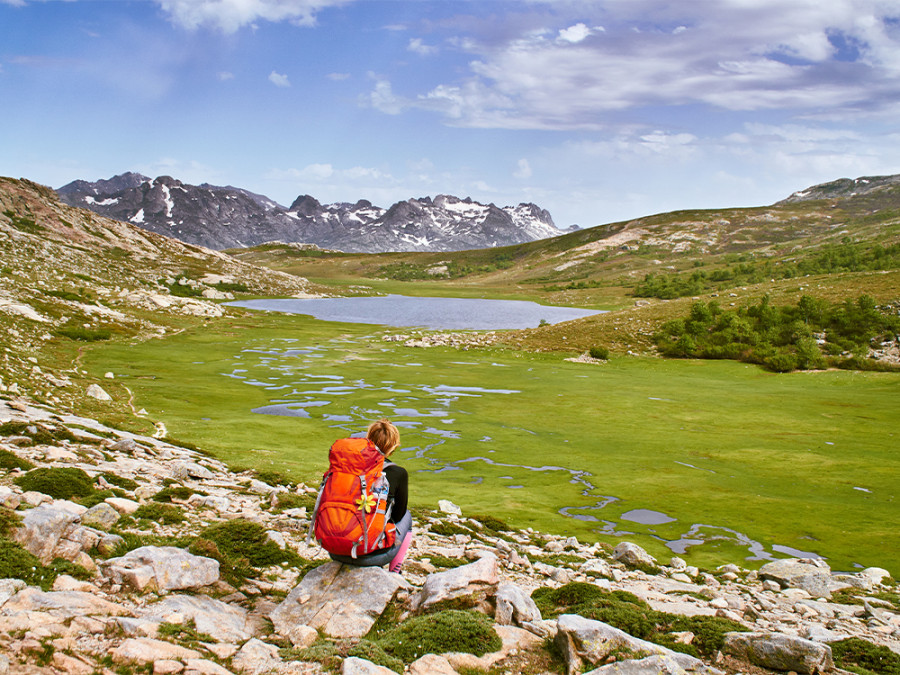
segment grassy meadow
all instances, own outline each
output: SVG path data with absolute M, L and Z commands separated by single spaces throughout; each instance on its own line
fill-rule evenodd
M 824 555 L 836 570 L 877 564 L 900 576 L 900 559 L 891 541 L 900 524 L 897 404 L 900 382 L 894 374 L 843 372 L 768 373 L 754 366 L 728 361 L 676 361 L 620 356 L 600 365 L 565 362 L 561 353 L 532 353 L 502 348 L 489 350 L 413 349 L 381 340 L 383 328 L 316 321 L 306 317 L 266 313 L 230 317 L 159 340 L 87 347 L 81 361 L 92 375 L 116 374 L 103 385 L 117 398 L 133 397 L 132 407 L 165 424 L 171 437 L 197 444 L 235 466 L 279 471 L 315 484 L 327 464 L 327 448 L 335 438 L 363 430 L 369 421 L 385 415 L 401 426 L 403 449 L 396 458 L 410 470 L 412 505 L 435 507 L 441 497 L 457 502 L 469 514 L 491 514 L 516 525 L 612 543 L 622 539 L 634 540 L 665 561 L 672 553 L 665 541 L 706 541 L 688 548 L 683 558 L 705 567 L 752 557 L 751 549 L 780 557 L 796 550 Z M 636 508 L 660 512 L 675 520 L 661 525 L 644 525 L 620 518 Z M 267 405 L 283 414 L 258 414 L 251 411 Z

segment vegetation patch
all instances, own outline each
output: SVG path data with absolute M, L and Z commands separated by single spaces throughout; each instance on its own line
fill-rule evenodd
M 592 584 L 581 582 L 574 582 L 555 589 L 545 588 L 536 589 L 531 595 L 544 618 L 553 618 L 565 613 L 572 613 L 609 624 L 635 637 L 663 645 L 673 650 L 699 657 L 713 658 L 724 643 L 724 637 L 727 632 L 749 630 L 741 624 L 724 618 L 705 616 L 688 617 L 653 610 L 646 602 L 626 591 L 606 591 Z M 672 632 L 690 631 L 696 635 L 691 645 L 676 642 Z
M 58 328 L 54 331 L 54 335 L 77 341 L 90 342 L 109 340 L 112 336 L 112 331 L 105 328 L 100 328 L 94 329 L 81 326 L 67 326 L 69 325 Z
M 158 632 L 158 636 L 162 639 L 172 642 L 191 649 L 196 649 L 202 646 L 201 643 L 212 643 L 216 641 L 211 635 L 197 631 L 194 619 L 189 619 L 183 623 L 178 623 L 164 622 L 159 625 Z
M 448 610 L 412 618 L 384 633 L 377 641 L 387 653 L 408 664 L 427 653 L 441 654 L 449 652 L 463 652 L 480 656 L 500 649 L 503 643 L 494 629 L 490 618 L 479 612 L 473 611 Z
M 175 486 L 167 486 L 153 495 L 151 499 L 156 502 L 171 503 L 173 499 L 181 501 L 187 501 L 192 495 L 197 494 L 205 497 L 208 493 L 185 486 L 181 485 Z
M 465 558 L 451 558 L 439 555 L 432 555 L 429 559 L 432 565 L 440 568 L 451 569 L 468 564 L 470 561 Z
M 306 494 L 301 495 L 293 493 L 277 493 L 275 503 L 271 508 L 273 513 L 278 513 L 297 508 L 306 508 L 309 512 L 314 508 L 316 499 L 314 495 Z
M 140 484 L 135 481 L 126 477 L 119 476 L 111 473 L 106 472 L 101 474 L 101 475 L 107 483 L 114 485 L 125 490 L 131 491 L 137 488 Z
M 9 470 L 14 469 L 19 469 L 27 471 L 36 467 L 33 463 L 23 458 L 18 457 L 15 453 L 4 449 L 0 449 L 0 468 Z
M 339 672 L 343 660 L 349 657 L 356 657 L 364 659 L 398 673 L 403 672 L 404 664 L 400 659 L 390 655 L 377 643 L 367 639 L 353 640 L 333 640 L 321 639 L 307 648 L 298 650 L 291 648 L 281 650 L 282 658 L 288 660 L 313 661 L 320 663 L 331 672 Z
M 132 515 L 138 521 L 145 520 L 160 523 L 164 525 L 170 525 L 179 523 L 185 520 L 184 512 L 179 508 L 173 505 L 158 503 L 147 503 L 138 507 Z
M 70 467 L 36 468 L 14 480 L 24 491 L 34 491 L 43 493 L 57 499 L 71 499 L 75 497 L 86 497 L 92 494 L 95 489 L 91 477 L 81 469 Z
M 444 536 L 451 536 L 459 534 L 472 536 L 473 532 L 469 529 L 451 522 L 443 522 L 431 523 L 429 529 L 433 533 Z
M 832 654 L 835 665 L 840 668 L 863 675 L 900 675 L 900 656 L 886 647 L 874 644 L 861 638 L 851 638 L 831 643 Z
M 724 311 L 716 301 L 693 303 L 688 317 L 667 322 L 654 338 L 663 356 L 686 358 L 730 359 L 759 364 L 772 371 L 781 372 L 823 368 L 827 365 L 857 369 L 873 369 L 896 370 L 894 366 L 878 364 L 865 358 L 870 347 L 896 339 L 900 333 L 900 317 L 894 311 L 880 310 L 870 296 L 864 295 L 853 301 L 833 304 L 804 295 L 795 306 L 775 307 L 767 295 L 757 304 L 740 308 L 735 311 Z M 847 353 L 853 354 L 850 358 L 836 358 Z

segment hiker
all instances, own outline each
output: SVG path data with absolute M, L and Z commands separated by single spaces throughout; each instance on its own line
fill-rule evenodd
M 412 519 L 408 509 L 408 472 L 388 459 L 400 444 L 399 430 L 388 419 L 381 419 L 369 425 L 365 439 L 352 438 L 337 440 L 329 452 L 329 469 L 325 474 L 310 529 L 334 561 L 357 566 L 388 566 L 391 572 L 399 572 L 412 538 Z

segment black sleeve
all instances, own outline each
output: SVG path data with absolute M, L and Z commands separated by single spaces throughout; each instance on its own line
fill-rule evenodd
M 400 521 L 407 512 L 408 498 L 408 474 L 405 468 L 390 462 L 386 462 L 384 468 L 385 474 L 389 483 L 389 498 L 393 500 L 393 506 L 391 514 L 390 521 L 396 523 Z

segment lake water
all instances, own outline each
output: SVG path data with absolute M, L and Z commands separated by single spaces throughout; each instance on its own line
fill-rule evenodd
M 552 324 L 602 313 L 598 310 L 548 306 L 526 301 L 450 298 L 437 298 L 389 295 L 368 297 L 298 299 L 263 299 L 233 302 L 225 304 L 256 310 L 264 310 L 309 315 L 321 320 L 357 323 L 387 325 L 397 327 L 420 327 L 432 329 L 469 329 L 473 330 L 518 329 L 537 327 L 542 320 Z

